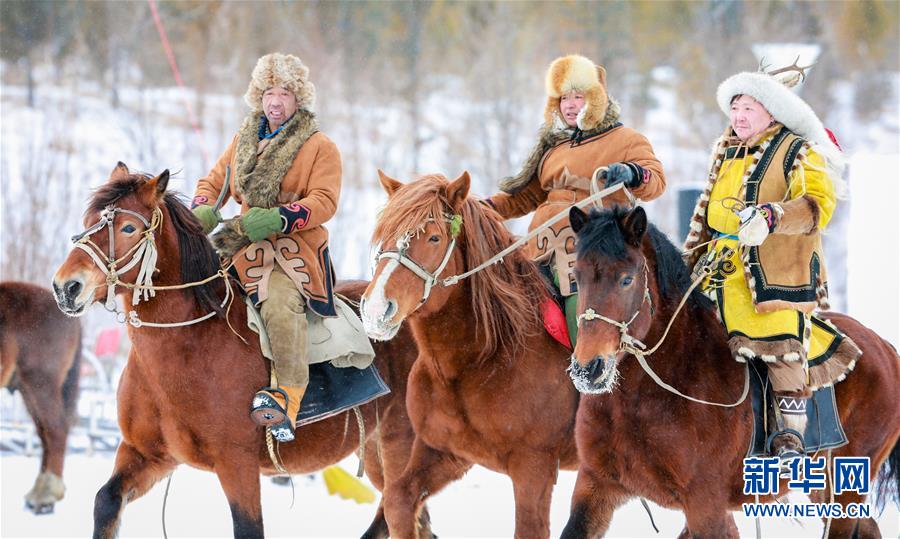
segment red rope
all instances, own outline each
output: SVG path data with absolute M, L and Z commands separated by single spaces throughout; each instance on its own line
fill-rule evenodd
M 186 89 L 180 74 L 173 51 L 164 28 L 158 12 L 155 0 L 147 0 L 153 16 L 154 21 L 176 82 L 182 90 L 181 95 L 183 104 L 187 112 L 189 121 L 199 141 L 200 148 L 204 162 L 204 169 L 208 169 L 210 165 L 210 160 L 199 124 L 192 107 L 186 95 Z

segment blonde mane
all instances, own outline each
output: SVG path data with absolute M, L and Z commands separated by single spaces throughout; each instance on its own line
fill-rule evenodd
M 507 358 L 512 358 L 524 346 L 526 339 L 541 330 L 540 304 L 546 297 L 546 288 L 536 266 L 518 251 L 504 258 L 502 263 L 494 264 L 468 278 L 471 294 L 471 308 L 474 313 L 478 337 L 485 343 L 478 360 L 485 360 L 502 350 Z M 447 222 L 442 216 L 452 213 L 447 196 L 448 179 L 441 175 L 426 175 L 400 188 L 389 201 L 379 217 L 372 240 L 375 244 L 392 242 L 402 234 L 418 232 L 430 218 L 442 225 L 444 234 L 450 234 Z M 498 214 L 474 198 L 468 197 L 461 207 L 462 227 L 456 248 L 462 250 L 466 270 L 474 267 L 495 255 L 514 241 Z

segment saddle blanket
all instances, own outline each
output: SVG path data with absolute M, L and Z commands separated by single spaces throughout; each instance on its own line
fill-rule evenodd
M 805 449 L 808 453 L 840 447 L 848 443 L 846 435 L 840 422 L 833 386 L 827 386 L 815 391 L 807 406 L 807 415 L 808 421 L 804 438 Z M 768 370 L 764 363 L 758 359 L 750 362 L 750 390 L 753 414 L 753 431 L 747 456 L 766 456 L 766 447 L 767 432 L 764 413 L 768 413 L 766 409 L 769 400 L 767 392 L 771 390 L 768 381 Z M 775 421 L 770 416 L 768 421 Z

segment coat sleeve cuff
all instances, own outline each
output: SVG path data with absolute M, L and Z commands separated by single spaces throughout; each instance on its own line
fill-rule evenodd
M 282 218 L 284 225 L 282 232 L 286 233 L 290 233 L 297 230 L 303 229 L 309 221 L 311 214 L 311 210 L 298 202 L 293 202 L 279 207 L 279 212 Z

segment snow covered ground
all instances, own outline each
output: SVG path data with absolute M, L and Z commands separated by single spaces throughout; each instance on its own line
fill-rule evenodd
M 91 534 L 93 500 L 96 490 L 107 480 L 113 465 L 112 453 L 98 453 L 91 457 L 81 454 L 70 455 L 66 462 L 65 480 L 67 485 L 66 497 L 51 515 L 36 516 L 24 510 L 23 496 L 36 477 L 39 458 L 4 454 L 0 460 L 2 503 L 0 510 L 0 537 L 87 537 Z M 295 502 L 291 508 L 291 487 L 274 485 L 268 478 L 261 478 L 266 535 L 272 537 L 357 537 L 369 526 L 376 505 L 360 505 L 327 494 L 321 475 L 294 476 Z M 429 501 L 434 530 L 442 538 L 465 537 L 511 537 L 514 529 L 513 493 L 510 481 L 504 476 L 477 467 L 461 480 L 451 485 Z M 214 475 L 182 466 L 173 475 L 166 510 L 166 527 L 169 537 L 230 537 L 232 528 L 227 502 Z M 680 513 L 653 506 L 653 514 L 661 533 L 655 534 L 639 501 L 633 501 L 616 512 L 608 537 L 674 537 L 682 530 L 685 521 Z M 162 537 L 162 509 L 165 485 L 162 481 L 145 496 L 126 506 L 120 537 Z M 768 538 L 778 537 L 815 538 L 821 536 L 823 524 L 809 518 L 798 522 L 785 519 L 762 520 L 762 536 Z M 561 472 L 555 488 L 551 512 L 551 536 L 558 537 L 568 518 L 568 507 L 575 480 L 575 472 Z M 900 536 L 900 513 L 893 505 L 878 519 L 884 537 Z M 752 537 L 755 533 L 754 520 L 735 514 L 742 537 Z M 356 459 L 352 457 L 341 463 L 346 470 L 356 470 Z M 791 503 L 806 503 L 805 496 L 791 494 Z

